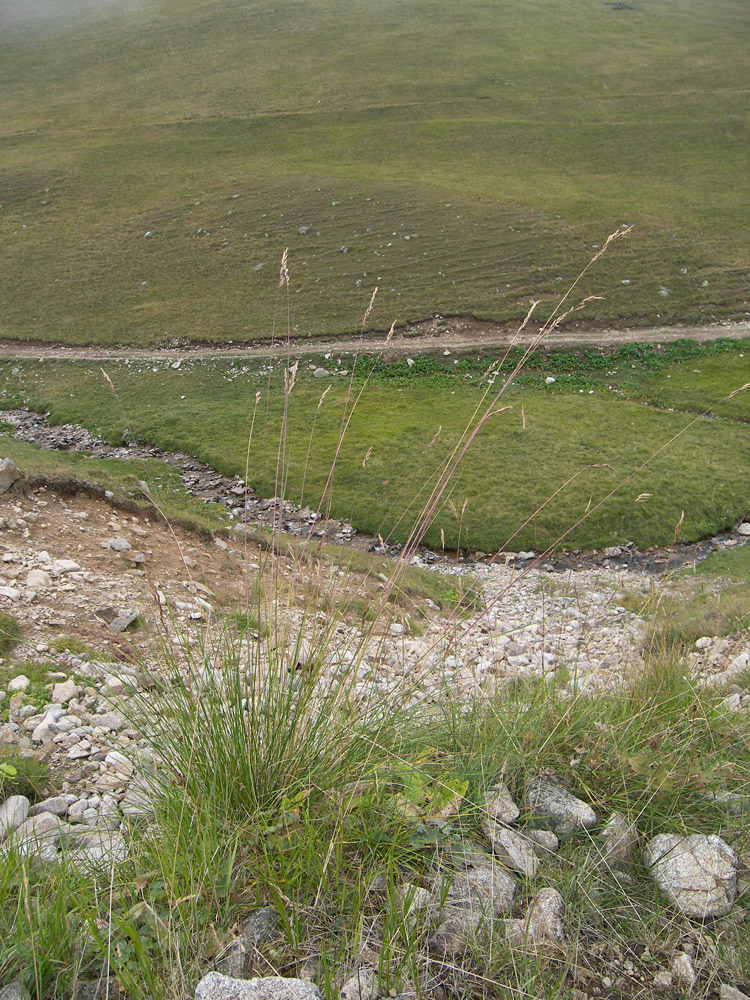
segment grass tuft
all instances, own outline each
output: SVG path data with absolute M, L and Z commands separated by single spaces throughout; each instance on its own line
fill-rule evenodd
M 21 629 L 18 620 L 3 612 L 0 616 L 0 656 L 6 657 L 14 649 L 21 639 Z

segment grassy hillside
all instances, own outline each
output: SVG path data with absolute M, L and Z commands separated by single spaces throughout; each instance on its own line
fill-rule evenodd
M 180 0 L 62 4 L 0 0 L 3 28 L 0 40 L 0 237 L 4 246 L 0 296 L 0 335 L 8 338 L 142 344 L 178 338 L 237 341 L 269 336 L 281 250 L 290 246 L 292 326 L 299 336 L 342 333 L 359 326 L 374 284 L 381 288 L 370 324 L 379 328 L 442 311 L 511 320 L 525 314 L 531 296 L 551 302 L 610 231 L 625 223 L 635 226 L 633 236 L 602 261 L 582 291 L 606 295 L 589 316 L 634 324 L 745 315 L 750 262 L 747 240 L 747 93 L 742 87 L 750 30 L 743 0 L 655 0 L 620 10 L 598 0 L 571 0 L 553 5 L 536 0 L 465 0 L 449 5 L 427 0 L 331 0 L 324 5 L 281 0 Z

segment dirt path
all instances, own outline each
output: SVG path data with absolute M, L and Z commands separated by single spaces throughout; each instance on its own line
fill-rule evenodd
M 460 351 L 498 348 L 533 342 L 539 329 L 530 326 L 519 336 L 516 326 L 481 321 L 468 317 L 436 318 L 398 329 L 389 341 L 384 332 L 372 332 L 361 336 L 336 339 L 279 340 L 272 344 L 268 340 L 237 344 L 172 344 L 151 348 L 107 346 L 70 346 L 58 344 L 0 341 L 0 358 L 47 358 L 100 361 L 128 358 L 156 359 L 172 357 L 217 358 L 282 356 L 288 352 L 294 356 L 320 354 L 329 351 L 342 354 L 360 351 L 371 353 L 383 352 L 392 358 L 444 349 Z M 584 327 L 557 330 L 543 341 L 548 346 L 607 346 L 636 342 L 668 342 L 683 338 L 704 341 L 725 337 L 736 339 L 750 337 L 750 321 L 704 326 L 588 329 Z

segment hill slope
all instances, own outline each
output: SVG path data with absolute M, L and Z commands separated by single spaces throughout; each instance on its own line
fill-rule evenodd
M 332 0 L 324 5 L 281 0 L 238 3 L 213 0 L 55 5 L 0 0 L 4 26 L 0 48 L 0 228 L 5 252 L 0 297 L 0 335 L 14 339 L 143 344 L 178 338 L 237 341 L 269 336 L 281 251 L 290 246 L 292 328 L 298 335 L 340 334 L 359 326 L 374 284 L 381 288 L 370 323 L 376 328 L 445 311 L 509 320 L 525 314 L 530 296 L 549 298 L 562 290 L 610 231 L 625 223 L 635 225 L 633 238 L 604 261 L 582 290 L 606 295 L 589 313 L 605 322 L 693 321 L 746 313 L 750 253 L 746 242 L 748 90 L 742 88 L 750 31 L 744 2 L 669 0 L 629 5 L 573 0 L 552 7 L 540 0 L 466 0 L 449 6 L 428 0 Z

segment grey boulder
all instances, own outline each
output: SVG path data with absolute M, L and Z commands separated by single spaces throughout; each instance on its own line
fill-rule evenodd
M 20 980 L 15 980 L 0 988 L 0 1000 L 30 1000 L 30 993 Z
M 652 839 L 645 848 L 644 861 L 650 868 L 653 879 L 666 898 L 686 916 L 700 919 L 727 914 L 733 906 L 737 893 L 737 857 L 732 848 L 716 835 L 695 834 L 688 836 L 677 834 L 661 834 Z
M 0 461 L 0 494 L 5 493 L 19 477 L 20 473 L 12 459 L 6 457 Z
M 34 805 L 29 811 L 29 815 L 35 816 L 45 812 L 52 813 L 57 816 L 64 817 L 67 813 L 71 803 L 68 797 L 64 795 L 56 795 L 48 798 Z
M 491 843 L 494 853 L 503 864 L 509 868 L 520 873 L 529 879 L 533 879 L 536 875 L 539 863 L 539 858 L 535 852 L 532 841 L 519 832 L 491 819 L 482 821 L 481 827 L 482 831 Z
M 119 832 L 96 828 L 75 838 L 72 850 L 68 851 L 67 856 L 69 862 L 78 868 L 84 870 L 98 869 L 103 867 L 108 868 L 114 864 L 122 861 L 127 857 L 128 849 L 126 841 Z
M 8 836 L 24 822 L 28 816 L 30 808 L 30 801 L 26 796 L 20 795 L 12 795 L 0 805 L 0 842 Z
M 736 988 L 726 984 L 722 984 L 720 987 L 720 1000 L 750 1000 L 750 999 L 747 995 Z
M 429 941 L 429 948 L 436 955 L 456 955 L 466 950 L 472 942 L 485 936 L 487 926 L 493 919 L 511 908 L 519 884 L 499 865 L 494 862 L 491 856 L 483 856 L 486 860 L 480 864 L 469 865 L 454 875 L 446 891 L 444 878 L 438 879 L 433 892 L 432 900 L 427 909 L 428 919 L 439 923 Z
M 602 831 L 600 835 L 602 860 L 609 866 L 616 867 L 627 864 L 632 858 L 633 851 L 638 841 L 638 834 L 636 828 L 627 822 L 621 813 L 617 812 L 612 814 Z
M 526 790 L 525 807 L 533 819 L 552 830 L 557 836 L 566 836 L 578 831 L 593 827 L 597 821 L 596 815 L 590 806 L 573 795 L 561 786 L 545 778 L 530 779 Z
M 485 799 L 484 807 L 489 818 L 505 824 L 511 824 L 519 817 L 520 812 L 503 781 L 499 781 L 488 790 Z
M 55 860 L 57 856 L 57 849 L 60 837 L 69 830 L 70 826 L 53 813 L 45 812 L 26 819 L 13 833 L 5 843 L 23 856 L 34 855 L 43 860 Z
M 543 888 L 532 899 L 525 919 L 506 920 L 506 934 L 513 943 L 540 945 L 564 941 L 563 917 L 565 912 L 564 900 L 558 891 L 552 888 Z
M 344 1000 L 373 1000 L 377 995 L 378 978 L 376 970 L 368 966 L 363 966 L 347 979 L 340 991 L 340 997 Z
M 295 978 L 273 977 L 254 978 L 250 980 L 234 979 L 215 972 L 209 972 L 196 987 L 195 1000 L 320 1000 L 320 994 L 316 985 Z

